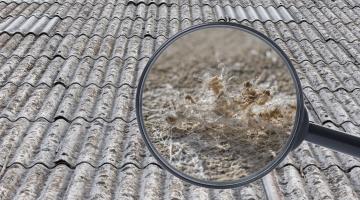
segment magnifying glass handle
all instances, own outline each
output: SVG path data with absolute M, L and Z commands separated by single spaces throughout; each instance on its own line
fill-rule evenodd
M 308 132 L 305 136 L 305 140 L 306 140 L 312 143 L 318 144 L 325 147 L 329 148 L 351 155 L 358 157 L 360 157 L 360 137 L 353 136 L 343 132 L 327 128 L 313 123 L 309 123 L 309 127 Z

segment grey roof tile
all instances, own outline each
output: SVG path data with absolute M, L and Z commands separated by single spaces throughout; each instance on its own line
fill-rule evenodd
M 6 172 L 0 182 L 0 192 L 6 199 L 26 197 L 41 198 L 47 199 L 52 198 L 56 199 L 62 197 L 66 199 L 92 199 L 96 198 L 109 199 L 157 199 L 167 197 L 177 199 L 231 199 L 235 198 L 242 199 L 264 199 L 264 195 L 259 182 L 246 187 L 239 188 L 232 190 L 212 190 L 189 185 L 170 175 L 163 170 L 154 165 L 150 165 L 143 169 L 139 169 L 131 164 L 122 169 L 118 169 L 110 165 L 106 164 L 96 169 L 85 163 L 78 165 L 75 169 L 71 169 L 64 165 L 57 165 L 54 169 L 49 169 L 41 165 L 36 165 L 29 170 L 20 165 L 12 165 Z
M 327 20 L 328 20 L 333 23 L 335 24 L 341 21 L 341 19 L 335 14 L 330 9 L 326 7 L 322 7 L 321 9 L 321 13 L 322 12 L 325 17 L 326 15 Z M 325 18 L 324 16 L 323 18 Z
M 13 121 L 23 118 L 32 121 L 40 119 L 44 119 L 51 122 L 60 117 L 66 118 L 71 121 L 80 118 L 90 121 L 97 119 L 103 119 L 107 121 L 111 121 L 117 119 L 121 119 L 125 121 L 132 121 L 135 116 L 128 116 L 129 112 L 133 111 L 134 107 L 133 89 L 126 84 L 118 88 L 111 85 L 107 85 L 101 88 L 95 85 L 91 85 L 84 87 L 77 84 L 71 85 L 67 88 L 60 84 L 50 87 L 46 85 L 40 85 L 36 87 L 26 84 L 20 86 L 16 86 L 9 83 L 6 87 L 1 88 L 2 95 L 0 101 L 0 116 Z
M 315 21 L 319 20 L 320 24 L 321 23 L 327 19 L 322 16 L 323 17 L 317 18 L 320 16 L 316 17 L 316 15 L 320 13 L 318 12 L 314 12 L 314 9 L 311 10 L 311 9 L 304 7 L 299 7 L 298 10 L 297 14 L 296 12 L 296 16 L 295 20 L 298 22 L 301 22 L 303 20 L 307 21 L 309 23 L 313 23 Z M 292 9 L 292 10 L 294 13 L 296 9 Z
M 342 32 L 347 35 L 349 34 L 349 35 L 351 34 L 347 32 L 350 31 L 351 31 L 351 32 L 356 38 L 356 40 L 360 40 L 357 38 L 360 38 L 360 27 L 357 25 L 353 23 L 350 23 L 346 25 L 346 29 L 343 25 L 340 24 L 339 26 L 339 30 L 340 28 Z M 349 40 L 347 41 L 352 41 L 350 40 Z
M 359 41 L 360 31 L 360 30 L 359 26 L 352 22 L 352 23 L 345 24 L 341 22 L 337 23 L 338 24 L 333 24 L 330 22 L 326 22 L 323 24 L 317 23 L 319 22 L 315 22 L 311 25 L 314 25 L 322 37 L 326 40 L 330 40 L 330 39 L 335 41 L 338 42 L 341 40 L 345 40 L 349 42 Z
M 355 135 L 360 134 L 359 91 L 360 72 L 358 68 L 359 9 L 353 2 L 331 1 L 320 2 L 302 1 L 226 1 L 222 2 L 198 1 L 148 1 L 141 3 L 82 1 L 78 3 L 71 1 L 56 3 L 0 3 L 0 26 L 8 30 L 0 35 L 0 166 L 7 165 L 5 173 L 0 179 L 0 194 L 5 197 L 15 197 L 21 198 L 26 196 L 47 198 L 64 196 L 69 199 L 84 198 L 156 199 L 160 198 L 197 199 L 265 199 L 262 185 L 258 184 L 235 190 L 210 190 L 187 185 L 160 169 L 144 146 L 134 119 L 133 104 L 134 89 L 138 76 L 154 51 L 168 38 L 184 28 L 207 21 L 222 20 L 237 22 L 254 28 L 271 37 L 292 59 L 301 79 L 310 115 L 310 120 Z M 344 199 L 359 198 L 359 159 L 305 142 L 288 156 L 277 169 L 263 181 L 267 194 L 292 199 L 320 197 L 334 199 Z M 271 193 L 269 188 L 277 188 Z
M 323 170 L 318 169 L 316 166 L 310 166 L 305 169 L 302 173 L 292 166 L 287 166 L 276 171 L 277 181 L 282 191 L 285 195 L 285 199 L 311 199 L 316 196 L 317 198 L 332 199 L 358 199 L 359 196 L 357 184 L 356 183 L 359 177 L 358 167 L 354 168 L 350 173 L 345 172 L 335 166 L 333 166 L 327 169 Z
M 57 35 L 51 37 L 46 35 L 42 35 L 36 38 L 33 34 L 23 36 L 19 34 L 15 34 L 15 36 L 1 44 L 2 48 L 0 50 L 0 56 L 9 57 L 14 56 L 23 57 L 30 56 L 37 58 L 45 56 L 51 59 L 60 56 L 63 58 L 68 58 L 74 56 L 80 59 L 88 57 L 95 59 L 102 57 L 109 59 L 118 58 L 125 60 L 131 58 L 139 60 L 150 57 L 152 55 L 147 55 L 142 52 L 148 46 L 142 45 L 143 41 L 140 37 L 136 37 L 126 38 L 125 36 L 121 36 L 115 40 L 110 36 L 103 38 L 97 35 L 90 37 L 83 35 L 76 37 L 72 35 L 68 35 L 64 37 Z M 4 32 L 0 37 L 8 38 L 6 37 Z M 124 48 L 128 46 L 128 50 Z M 150 38 L 150 40 L 156 40 L 151 38 Z M 149 38 L 145 39 L 149 41 Z M 158 37 L 157 40 L 161 40 Z
M 69 4 L 32 4 L 23 3 L 19 4 L 10 4 L 3 8 L 0 16 L 1 18 L 10 17 L 16 17 L 20 16 L 27 17 L 34 16 L 38 17 L 45 16 L 53 17 L 57 16 L 62 18 L 65 17 L 69 17 L 74 18 L 79 17 L 86 18 L 92 14 L 96 14 L 96 10 L 98 10 L 100 6 L 106 8 L 104 5 L 91 6 L 90 4 L 85 5 L 77 4 L 73 5 Z M 125 7 L 121 4 L 119 5 L 112 5 L 112 7 L 120 6 Z M 101 16 L 94 15 L 94 18 Z M 108 12 L 108 9 L 104 10 L 104 12 Z M 91 10 L 94 10 L 94 12 L 90 13 Z
M 357 125 L 360 125 L 359 111 L 360 113 L 359 106 L 359 92 L 358 88 L 348 93 L 345 89 L 340 89 L 333 92 L 326 88 L 321 90 L 317 92 L 311 89 L 305 88 L 304 90 L 308 98 L 313 105 L 318 109 L 317 113 L 323 123 L 327 121 L 333 122 L 337 125 L 340 125 L 346 122 L 352 122 Z
M 329 33 L 328 29 L 329 31 L 329 28 L 327 27 L 325 27 L 325 25 L 321 23 L 317 22 L 313 22 L 312 24 L 315 28 L 320 34 L 323 39 L 327 41 L 327 40 L 332 39 L 333 35 L 332 37 L 333 33 Z
M 122 125 L 114 124 L 115 121 L 110 124 L 100 120 L 88 123 L 80 119 L 73 121 L 71 124 L 61 119 L 53 123 L 50 123 L 46 121 L 30 122 L 26 120 L 20 120 L 14 124 L 3 119 L 1 136 L 9 130 L 14 130 L 21 142 L 12 140 L 14 135 L 7 135 L 2 142 L 2 146 L 6 147 L 10 146 L 11 150 L 1 149 L 3 160 L 6 155 L 10 155 L 10 160 L 9 165 L 14 166 L 18 163 L 35 167 L 37 163 L 41 163 L 47 166 L 60 166 L 53 164 L 61 161 L 68 163 L 76 169 L 83 163 L 89 163 L 93 166 L 97 166 L 101 167 L 110 163 L 113 167 L 120 163 L 123 168 L 128 163 L 132 163 L 138 166 L 148 166 L 149 160 L 142 160 L 141 157 L 133 155 L 143 151 L 135 148 L 141 147 L 144 148 L 143 145 L 139 145 L 142 141 L 139 134 L 131 131 L 137 131 L 136 124 L 130 126 L 129 132 L 124 132 L 126 123 L 119 121 Z M 343 170 L 356 168 L 360 162 L 349 156 L 344 155 L 334 156 L 334 153 L 324 148 L 320 148 L 315 145 L 304 144 L 296 150 L 286 161 L 292 160 L 291 165 L 305 170 L 310 166 L 315 165 L 325 169 L 335 165 L 342 167 Z M 12 149 L 12 143 L 20 145 Z M 294 181 L 294 176 L 292 175 L 288 178 L 292 177 L 290 181 Z M 125 147 L 129 151 L 120 150 Z M 298 194 L 306 196 L 306 192 Z M 290 164 L 286 162 L 283 166 L 287 166 Z M 125 141 L 130 145 L 123 145 Z M 44 194 L 49 195 L 49 190 Z M 191 195 L 199 195 L 197 192 Z M 299 184 L 293 186 L 298 188 Z M 118 134 L 120 132 L 127 135 Z M 125 158 L 120 156 L 125 154 Z M 95 162 L 100 160 L 100 164 Z M 280 171 L 284 168 L 280 166 Z M 336 158 L 341 160 L 332 160 Z M 98 192 L 104 191 L 100 189 Z M 207 195 L 206 191 L 203 195 Z M 26 185 L 27 181 L 23 184 Z M 252 194 L 258 194 L 253 192 Z M 107 127 L 106 129 L 103 124 Z
M 358 5 L 358 1 L 356 0 L 345 0 L 346 3 L 352 7 L 354 7 Z
M 255 7 L 248 6 L 246 7 L 237 6 L 235 7 L 228 6 L 222 7 L 217 5 L 215 8 L 217 19 L 220 20 L 235 19 L 240 22 L 244 20 L 253 21 L 254 21 L 258 20 L 262 22 L 271 21 L 276 22 L 281 21 L 288 22 L 293 21 L 293 19 L 290 13 L 283 7 L 279 7 L 275 8 L 271 6 L 265 8 L 261 6 Z
M 144 155 L 150 155 L 146 151 L 139 134 L 136 123 L 127 124 L 120 120 L 116 120 L 110 123 L 99 120 L 89 123 L 80 118 L 70 123 L 60 119 L 53 123 L 45 121 L 30 122 L 24 119 L 12 123 L 6 119 L 2 119 L 0 134 L 5 136 L 1 142 L 3 147 L 0 152 L 3 152 L 1 157 L 2 163 L 9 154 L 9 169 L 21 162 L 21 166 L 35 167 L 40 163 L 51 168 L 60 166 L 57 163 L 65 162 L 76 169 L 83 163 L 89 164 L 93 167 L 102 167 L 109 164 L 125 170 L 128 163 L 140 167 L 146 167 L 155 162 L 153 158 Z M 333 152 L 325 148 L 306 143 L 304 143 L 299 147 L 281 164 L 279 169 L 281 170 L 287 166 L 295 166 L 302 171 L 306 170 L 310 166 L 317 166 L 321 169 L 327 169 L 332 166 L 337 166 L 344 170 L 349 170 L 359 166 L 359 161 L 350 156 Z M 293 180 L 294 176 L 290 174 L 287 178 Z M 298 188 L 298 184 L 293 186 Z M 258 195 L 256 192 L 251 194 Z M 308 195 L 303 192 L 302 195 Z M 199 195 L 197 192 L 193 195 Z
M 329 30 L 327 32 L 332 35 L 332 36 L 327 39 L 334 39 L 338 41 L 339 40 L 345 40 L 353 42 L 353 41 L 358 40 L 358 36 L 357 38 L 344 24 L 340 23 L 333 25 L 332 23 L 328 22 L 323 25 Z
M 350 4 L 350 2 L 348 2 L 352 0 L 346 0 L 344 1 L 340 0 L 336 0 L 332 1 L 333 0 L 325 0 L 323 4 L 325 5 L 323 6 L 327 6 L 331 8 L 338 7 L 338 8 L 351 7 L 351 8 L 357 6 L 355 5 Z
M 276 6 L 286 6 L 286 4 L 290 4 L 290 5 L 294 2 L 291 1 L 287 1 L 289 2 L 285 3 L 284 0 L 273 0 L 273 2 L 274 2 Z
M 357 24 L 359 24 L 360 22 L 359 16 L 354 10 L 354 9 L 348 7 L 344 7 L 343 9 L 342 7 L 342 10 L 351 20 Z
M 109 60 L 103 57 L 101 57 L 97 60 L 87 57 L 83 59 L 79 59 L 73 56 L 66 59 L 59 57 L 50 60 L 49 58 L 43 56 L 37 59 L 31 56 L 29 56 L 22 58 L 14 56 L 7 59 L 4 57 L 0 57 L 0 63 L 3 65 L 0 69 L 0 74 L 1 80 L 0 85 L 13 84 L 20 86 L 24 84 L 28 84 L 32 86 L 36 86 L 44 84 L 50 87 L 56 84 L 61 84 L 67 87 L 76 84 L 83 86 L 95 85 L 99 87 L 105 87 L 107 84 L 115 87 L 120 87 L 124 85 L 135 87 L 136 75 L 136 71 L 143 68 L 148 60 L 149 59 L 143 59 L 139 61 L 133 58 L 123 60 L 119 58 L 116 58 Z
M 83 4 L 89 4 L 93 5 L 100 4 L 109 4 L 107 3 L 113 4 L 117 3 L 117 0 L 104 0 L 106 1 L 100 0 L 77 0 L 79 1 L 71 0 L 47 0 L 46 2 L 39 0 L 26 0 L 22 1 L 18 0 L 3 0 L 0 2 L 9 3 L 14 3 L 19 4 L 23 3 L 27 4 L 31 4 L 35 3 L 40 5 L 47 4 L 76 4 L 74 3 Z M 119 2 L 121 3 L 122 1 L 120 0 Z
M 358 62 L 360 62 L 360 56 L 359 51 L 360 53 L 360 43 L 359 41 L 349 42 L 348 42 L 344 40 L 340 41 L 340 43 L 347 51 L 351 56 L 353 58 Z
M 290 165 L 295 167 L 301 172 L 305 169 L 310 166 L 315 166 L 322 170 L 327 169 L 332 166 L 336 166 L 345 171 L 349 171 L 355 167 L 360 167 L 360 159 L 355 157 L 351 156 L 317 145 L 308 142 L 304 142 L 288 155 L 285 159 L 279 166 L 279 169 Z M 312 89 L 305 88 L 304 91 L 307 98 L 304 99 L 309 99 L 310 107 L 317 108 L 314 110 L 307 106 L 309 111 L 310 116 L 310 121 L 322 124 L 327 127 L 337 130 L 344 131 L 352 135 L 359 136 L 360 132 L 359 133 L 360 128 L 357 126 L 350 122 L 345 122 L 341 125 L 336 125 L 322 115 L 320 110 L 319 105 L 314 102 L 311 92 L 308 91 Z M 325 109 L 325 111 L 329 110 L 332 112 L 337 112 L 337 108 L 330 107 Z
M 43 24 L 46 25 L 43 30 L 41 27 L 33 29 L 18 29 L 23 25 L 19 24 L 7 23 L 18 19 L 25 19 L 24 17 L 12 18 L 7 18 L 0 27 L 5 31 L 13 34 L 17 33 L 26 34 L 31 33 L 36 34 L 40 34 L 44 33 L 49 36 L 54 36 L 56 33 L 63 37 L 68 35 L 77 36 L 83 35 L 90 37 L 98 36 L 103 37 L 119 37 L 124 36 L 128 38 L 135 36 L 141 37 L 148 36 L 155 38 L 159 36 L 163 36 L 168 37 L 174 34 L 178 31 L 190 25 L 184 25 L 185 23 L 196 24 L 202 22 L 215 20 L 215 15 L 211 7 L 204 5 L 202 13 L 193 11 L 189 21 L 187 16 L 179 21 L 177 20 L 179 13 L 171 11 L 170 17 L 167 17 L 166 12 L 158 12 L 166 14 L 163 16 L 159 16 L 154 12 L 155 19 L 151 17 L 146 20 L 139 18 L 134 19 L 128 18 L 121 20 L 117 18 L 108 19 L 104 18 L 97 20 L 94 18 L 87 19 L 79 18 L 75 19 L 67 18 L 60 20 L 56 17 L 57 23 Z M 292 22 L 283 24 L 284 22 L 278 20 L 279 15 L 271 17 L 267 14 L 256 14 L 255 10 L 261 10 L 266 8 L 261 7 L 257 7 L 251 11 L 251 9 L 246 12 L 246 8 L 236 7 L 235 9 L 229 6 L 224 9 L 228 13 L 229 17 L 242 21 L 246 19 L 250 21 L 260 19 L 267 22 L 271 21 L 279 23 L 279 29 L 290 29 L 286 32 L 293 32 L 293 38 L 297 40 L 302 40 L 306 39 L 310 41 L 325 39 L 342 40 L 355 41 L 354 37 L 359 31 L 356 25 L 352 23 L 346 24 L 341 23 L 333 24 L 327 21 L 324 25 L 318 22 L 311 24 L 307 22 L 298 23 Z M 288 40 L 292 35 L 286 36 L 283 38 L 274 38 L 277 39 Z M 178 5 L 175 11 L 180 12 Z M 44 17 L 37 20 L 49 19 Z M 37 25 L 42 23 L 35 22 Z M 273 7 L 267 7 L 268 10 Z M 153 26 L 156 22 L 157 26 Z M 278 7 L 280 9 L 285 7 Z M 223 16 L 224 19 L 228 18 Z M 29 21 L 30 19 L 24 20 Z
M 129 18 L 134 20 L 140 18 L 146 20 L 150 18 L 155 18 L 159 19 L 168 18 L 181 20 L 188 19 L 192 19 L 194 20 L 203 18 L 203 14 L 207 13 L 207 16 L 212 8 L 210 5 L 195 5 L 191 6 L 187 4 L 180 5 L 176 4 L 167 5 L 162 3 L 158 6 L 155 4 L 141 4 L 137 5 L 133 4 L 98 4 L 94 6 L 88 4 L 84 5 L 78 4 L 52 4 L 45 4 L 48 6 L 39 7 L 37 10 L 29 9 L 34 7 L 27 4 L 19 4 L 17 6 L 22 8 L 18 9 L 8 6 L 3 8 L 0 17 L 5 19 L 23 17 L 27 18 L 34 17 L 40 18 L 43 17 L 53 18 L 57 17 L 63 19 L 70 18 L 74 20 L 79 18 L 84 19 L 100 19 L 104 18 L 110 20 L 114 18 L 121 19 Z M 25 6 L 31 7 L 28 9 L 22 9 Z
M 33 16 L 29 18 L 28 19 L 22 16 L 15 18 L 13 17 L 7 18 L 4 22 L 0 24 L 0 30 L 11 33 L 17 32 L 24 33 L 28 33 L 30 32 L 39 34 L 42 33 L 48 33 L 60 20 L 60 18 L 56 17 L 52 18 L 44 17 L 38 18 L 34 16 Z
M 337 17 L 326 7 L 319 8 L 315 7 L 313 7 L 309 9 L 314 15 L 317 18 L 313 18 L 314 20 L 320 23 L 322 23 L 329 22 L 331 18 L 337 20 Z M 327 18 L 330 17 L 330 19 Z
M 280 47 L 284 48 L 285 51 L 293 61 L 297 63 L 301 63 L 305 61 L 310 61 L 311 63 L 315 63 L 320 61 L 324 61 L 325 63 L 329 64 L 333 62 L 338 62 L 342 64 L 346 63 L 350 61 L 354 62 L 355 60 L 350 57 L 345 49 L 338 44 L 332 41 L 325 42 L 318 40 L 313 41 L 315 42 L 310 42 L 307 40 L 303 40 L 299 42 L 295 41 L 296 40 L 291 40 L 284 42 L 281 40 L 276 40 L 276 42 Z M 289 48 L 285 48 L 286 45 Z
M 316 166 L 321 169 L 326 169 L 332 166 L 336 166 L 346 171 L 356 167 L 360 166 L 360 160 L 344 154 L 338 153 L 322 147 L 309 143 L 305 142 L 294 151 L 280 164 L 280 168 L 286 166 L 291 165 L 297 167 L 301 171 L 310 166 Z
M 354 12 L 355 13 L 359 16 L 360 14 L 360 10 L 359 6 L 357 6 L 352 9 Z
M 309 12 L 306 12 L 306 14 L 301 13 L 304 12 L 303 10 L 299 10 L 298 8 L 294 6 L 291 6 L 287 9 L 289 9 L 289 11 L 293 17 L 296 22 L 300 22 L 307 21 L 306 17 Z M 312 23 L 313 20 L 312 19 L 310 23 Z M 307 8 L 305 11 L 308 11 Z
M 316 22 L 321 23 L 331 22 L 333 24 L 342 23 L 346 24 L 350 23 L 355 22 L 358 24 L 358 20 L 359 18 L 357 13 L 355 11 L 358 9 L 351 9 L 347 7 L 342 8 L 336 7 L 332 7 L 330 10 L 330 8 L 326 6 L 322 7 L 300 7 L 290 6 L 289 9 L 290 14 L 293 16 L 295 21 L 299 22 L 303 21 L 307 21 L 308 23 L 312 23 Z
M 331 91 L 335 91 L 341 89 L 348 91 L 352 91 L 360 88 L 359 85 L 360 81 L 359 76 L 359 71 L 358 66 L 353 63 L 349 62 L 350 63 L 341 64 L 337 62 L 333 62 L 329 64 L 325 64 L 325 63 L 321 61 L 314 64 L 307 61 L 301 63 L 301 66 L 295 64 L 295 66 L 299 73 L 301 81 L 303 87 L 308 87 L 314 90 L 318 91 L 325 88 L 329 89 Z
M 255 1 L 250 1 L 252 4 L 252 6 L 257 7 L 261 6 L 266 7 L 274 6 L 274 7 L 276 6 L 274 2 L 271 0 L 253 0 Z
M 8 59 L 10 63 L 5 65 L 0 71 L 4 78 L 2 84 L 9 82 L 19 84 L 20 77 L 25 75 L 21 63 L 26 63 L 29 59 L 33 63 L 35 59 L 45 60 L 53 55 L 56 60 L 63 61 L 65 57 L 72 61 L 54 68 L 50 68 L 44 72 L 49 70 L 53 74 L 64 66 L 64 71 L 69 71 L 68 74 L 72 74 L 76 68 L 74 66 L 78 63 L 93 63 L 87 64 L 88 68 L 92 68 L 95 58 L 102 60 L 107 59 L 112 52 L 117 56 L 111 59 L 124 63 L 122 55 L 124 54 L 123 49 L 127 46 L 136 47 L 140 38 L 134 38 L 126 44 L 129 39 L 125 37 L 121 37 L 117 39 L 110 37 L 101 38 L 97 36 L 91 37 L 82 36 L 75 41 L 74 50 L 64 45 L 74 42 L 76 36 L 68 35 L 64 38 L 58 36 L 50 37 L 43 35 L 38 39 L 42 38 L 53 41 L 53 45 L 47 45 L 54 50 L 56 54 L 48 52 L 46 48 L 44 52 L 39 51 L 43 49 L 36 50 L 37 45 L 46 45 L 46 41 L 37 41 L 30 52 L 35 54 L 26 53 L 26 45 L 19 51 L 18 49 L 9 47 L 10 50 L 15 50 L 20 57 L 2 57 L 2 63 L 6 63 Z M 339 59 L 341 64 L 349 60 L 347 53 L 340 47 L 332 41 L 322 42 L 318 32 L 309 24 L 304 22 L 299 24 L 292 22 L 288 24 L 281 22 L 276 23 L 268 22 L 264 24 L 256 21 L 249 25 L 268 35 L 286 49 L 293 59 L 299 63 L 310 60 L 313 64 L 323 59 L 327 63 L 332 63 L 335 59 Z M 170 23 L 175 25 L 175 27 L 166 28 L 168 21 L 160 21 L 157 28 L 151 26 L 151 22 L 145 25 L 145 36 L 155 36 L 159 34 L 156 42 L 157 47 L 160 43 L 166 39 L 159 35 L 171 35 L 179 31 L 179 27 L 171 19 Z M 108 83 L 116 86 L 120 86 L 119 81 L 105 81 L 105 83 L 97 82 L 85 82 L 85 77 L 79 77 L 75 76 L 73 81 L 62 72 L 56 80 L 68 85 L 78 83 L 81 85 L 93 83 L 100 87 Z M 142 45 L 140 60 L 147 58 L 151 55 L 154 49 L 154 40 L 150 37 L 145 37 L 142 41 Z M 134 51 L 129 50 L 124 60 L 137 58 L 136 48 Z M 22 75 L 17 76 L 17 72 L 13 74 L 19 78 L 7 80 L 16 66 L 19 66 L 19 71 Z M 47 77 L 44 78 L 49 82 L 42 82 L 36 83 L 34 78 L 29 83 L 33 85 L 44 83 L 51 85 L 53 81 Z M 327 49 L 337 48 L 341 49 L 335 53 L 338 58 L 334 57 L 334 53 Z M 103 40 L 99 52 L 97 56 L 95 50 L 99 48 L 96 44 Z M 128 27 L 123 34 L 127 34 L 134 28 Z M 4 39 L 13 39 L 13 37 L 9 37 L 5 34 L 3 34 Z M 12 60 L 19 62 L 23 60 L 20 64 L 10 62 Z M 4 41 L 5 46 L 13 41 L 8 42 Z M 136 24 L 138 20 L 142 19 L 136 19 L 133 24 Z M 34 38 L 30 34 L 27 38 Z M 91 45 L 86 45 L 88 40 Z M 5 55 L 11 55 L 11 53 L 5 53 Z M 118 43 L 122 47 L 117 47 Z M 83 51 L 85 45 L 87 49 Z M 82 57 L 79 52 L 83 52 Z M 124 83 L 130 84 L 128 81 Z M 101 62 L 106 64 L 106 61 Z M 36 55 L 38 52 L 40 56 Z M 40 72 L 39 70 L 34 72 Z M 61 57 L 56 56 L 61 55 Z
M 122 168 L 130 163 L 140 168 L 145 167 L 151 163 L 156 163 L 155 159 L 150 156 L 145 147 L 137 128 L 137 123 L 126 123 L 121 120 L 115 120 L 112 122 L 106 122 L 100 119 L 92 122 L 87 122 L 82 119 L 73 120 L 71 123 L 61 119 L 51 123 L 45 120 L 40 120 L 33 122 L 23 119 L 13 122 L 9 121 L 5 119 L 1 119 L 1 133 L 3 136 L 1 140 L 1 147 L 0 166 L 11 166 L 18 163 L 26 167 L 31 167 L 37 164 L 41 164 L 47 167 L 52 168 L 59 163 L 65 163 L 73 168 L 82 163 L 87 163 L 94 167 L 99 167 L 105 164 L 110 164 L 118 168 Z M 13 133 L 11 135 L 5 132 Z
M 277 25 L 279 31 L 280 29 L 283 36 L 284 37 L 280 37 L 278 34 L 277 37 L 273 37 L 273 39 L 281 39 L 285 41 L 289 40 L 293 38 L 299 41 L 300 40 L 305 40 L 314 41 L 319 39 L 319 37 L 314 30 L 309 24 L 305 23 L 301 23 L 299 27 L 297 29 L 297 24 L 293 23 L 290 23 L 288 29 L 287 25 L 282 22 L 278 22 Z M 259 29 L 259 27 L 262 27 L 263 32 L 266 32 L 264 28 L 261 23 L 255 22 L 253 23 L 255 28 Z M 109 44 L 113 43 L 113 39 L 109 37 L 107 37 L 103 40 L 110 40 L 107 42 L 105 42 L 105 44 Z M 165 28 L 161 28 L 161 24 L 166 24 L 166 20 L 165 22 L 160 23 L 160 29 L 162 29 L 163 34 L 167 36 Z M 266 27 L 273 26 L 275 25 L 270 22 L 266 22 L 265 25 Z M 110 51 L 110 45 L 108 49 L 109 49 L 108 51 L 102 51 L 103 55 L 105 56 L 109 53 L 105 53 Z M 304 34 L 298 34 L 302 32 L 294 31 L 292 30 L 297 30 L 302 31 L 301 27 L 306 27 L 302 29 Z M 174 29 L 173 30 L 169 30 L 173 33 L 177 32 L 179 30 Z M 308 38 L 305 37 L 305 33 L 308 33 Z M 146 31 L 150 36 L 151 31 L 149 30 L 150 31 Z M 269 31 L 269 34 L 271 34 L 271 31 Z M 152 53 L 147 54 L 150 56 L 151 54 Z M 313 31 L 308 31 L 308 30 L 312 30 Z M 153 33 L 154 35 L 157 33 Z M 302 62 L 303 60 L 299 61 Z M 60 52 L 62 52 L 61 49 Z M 70 38 L 72 37 L 67 37 Z M 68 42 L 63 42 L 66 43 Z
M 277 22 L 275 23 L 270 21 L 264 22 L 255 21 L 250 23 L 250 22 L 243 21 L 241 24 L 252 27 L 253 28 L 261 32 L 271 38 L 271 39 L 276 41 L 281 40 L 281 42 L 288 42 L 289 40 L 293 40 L 298 42 L 302 40 L 306 40 L 312 42 L 316 40 L 322 40 L 320 35 L 313 26 L 305 22 L 303 23 L 298 23 L 292 22 L 286 23 L 282 21 Z
M 346 24 L 349 23 L 351 23 L 353 20 L 344 12 L 343 11 L 343 10 L 338 7 L 333 7 L 332 10 L 333 11 L 335 15 L 337 15 L 339 19 L 341 19 L 342 22 Z
M 59 34 L 63 36 L 70 34 L 76 36 L 81 35 L 85 35 L 91 37 L 96 35 L 98 36 L 105 37 L 109 36 L 114 37 L 126 36 L 127 38 L 134 36 L 142 37 L 151 29 L 152 37 L 156 37 L 159 35 L 168 36 L 167 34 L 157 30 L 161 24 L 163 28 L 170 29 L 168 26 L 175 23 L 179 24 L 184 22 L 188 18 L 184 18 L 181 22 L 173 17 L 170 17 L 171 19 L 163 18 L 158 19 L 152 18 L 145 20 L 141 18 L 134 19 L 127 18 L 122 20 L 115 18 L 110 20 L 103 18 L 99 20 L 91 19 L 86 20 L 81 18 L 74 20 L 68 18 L 60 21 L 60 22 L 46 32 L 42 30 L 32 33 L 38 34 L 45 33 L 49 35 Z M 30 33 L 29 30 L 20 31 L 17 29 L 8 29 L 5 25 L 8 25 L 4 23 L 4 31 L 11 33 L 18 32 L 25 34 Z M 214 19 L 214 15 L 207 13 L 204 19 L 208 21 Z M 192 21 L 198 20 L 203 21 L 202 16 L 192 16 L 197 18 Z M 146 29 L 144 34 L 142 29 L 145 27 Z M 158 25 L 154 26 L 156 22 Z
M 282 37 L 278 38 L 284 40 L 282 41 L 287 41 L 291 39 L 294 39 L 298 41 L 304 40 L 313 41 L 321 39 L 318 33 L 310 25 L 306 23 L 302 23 L 298 24 L 293 22 L 287 24 L 283 22 L 279 22 L 275 25 L 277 30 L 281 35 Z

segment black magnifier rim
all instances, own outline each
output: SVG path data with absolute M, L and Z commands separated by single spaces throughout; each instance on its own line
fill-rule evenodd
M 300 81 L 290 60 L 277 44 L 263 34 L 251 28 L 236 23 L 226 22 L 212 22 L 196 25 L 188 28 L 174 35 L 159 47 L 150 59 L 144 69 L 141 75 L 137 89 L 136 100 L 136 114 L 141 134 L 148 149 L 157 160 L 161 166 L 177 177 L 195 185 L 210 188 L 223 189 L 239 187 L 252 182 L 263 177 L 276 167 L 286 156 L 290 151 L 297 137 L 300 137 L 299 133 L 299 129 L 303 122 L 304 116 L 304 110 L 303 95 Z M 225 181 L 221 182 L 201 180 L 188 175 L 178 170 L 170 164 L 161 156 L 152 143 L 144 125 L 144 121 L 142 113 L 142 98 L 145 82 L 148 74 L 156 60 L 166 48 L 179 38 L 191 32 L 205 28 L 232 28 L 244 31 L 262 40 L 276 51 L 282 58 L 288 68 L 293 80 L 297 95 L 297 109 L 295 119 L 295 121 L 291 135 L 286 144 L 272 161 L 258 171 L 235 181 Z

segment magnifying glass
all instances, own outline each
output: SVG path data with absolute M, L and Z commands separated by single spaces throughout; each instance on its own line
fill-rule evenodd
M 144 141 L 150 151 L 162 166 L 176 176 L 195 185 L 212 188 L 230 188 L 244 185 L 263 177 L 278 165 L 290 151 L 294 149 L 304 140 L 355 156 L 360 156 L 360 138 L 344 133 L 326 128 L 309 122 L 307 111 L 304 105 L 302 88 L 295 70 L 286 54 L 271 40 L 262 34 L 250 28 L 238 24 L 223 22 L 196 25 L 177 34 L 164 43 L 154 54 L 143 71 L 137 90 L 136 107 L 137 118 Z

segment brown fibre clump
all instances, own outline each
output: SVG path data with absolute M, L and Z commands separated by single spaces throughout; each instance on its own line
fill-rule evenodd
M 146 84 L 143 97 L 143 112 L 146 129 L 157 149 L 169 163 L 191 176 L 198 178 L 215 181 L 234 180 L 253 173 L 262 168 L 275 157 L 287 140 L 292 128 L 296 111 L 296 98 L 292 80 L 281 60 L 268 48 L 263 48 L 249 39 L 249 47 L 256 49 L 254 56 L 240 52 L 251 52 L 247 49 L 235 49 L 241 45 L 235 43 L 231 35 L 221 42 L 225 49 L 215 45 L 215 50 L 210 52 L 211 48 L 202 47 L 207 41 L 190 41 L 192 45 L 197 44 L 195 50 L 200 54 L 192 56 L 192 52 L 186 48 L 186 42 L 182 41 L 177 48 L 173 48 L 170 53 L 165 54 L 163 61 L 160 57 L 157 65 L 153 67 Z M 214 34 L 208 31 L 209 43 L 217 41 L 210 37 L 218 37 L 219 31 Z M 226 59 L 212 59 L 219 53 L 226 53 Z M 186 60 L 175 59 L 182 54 L 187 55 Z M 245 45 L 242 40 L 241 44 Z

